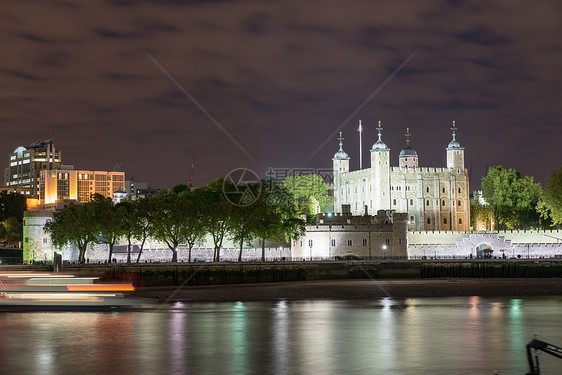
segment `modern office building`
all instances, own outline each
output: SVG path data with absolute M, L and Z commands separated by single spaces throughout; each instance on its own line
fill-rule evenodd
M 54 169 L 41 171 L 39 181 L 39 201 L 41 205 L 47 205 L 66 200 L 75 200 L 79 202 L 86 202 L 90 201 L 92 196 L 97 193 L 109 198 L 113 199 L 113 193 L 124 188 L 125 176 L 124 172 L 91 171 L 81 170 Z
M 63 164 L 60 150 L 56 149 L 52 140 L 42 140 L 26 146 L 18 146 L 9 157 L 9 166 L 5 170 L 5 187 L 17 187 L 22 188 L 21 192 L 25 195 L 32 198 L 38 198 L 39 194 L 39 186 L 40 172 L 44 170 L 49 170 L 60 169 Z

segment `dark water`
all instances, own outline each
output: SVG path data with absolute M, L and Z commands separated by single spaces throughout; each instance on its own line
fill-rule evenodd
M 468 298 L 450 298 L 362 301 L 295 301 L 174 305 L 177 309 L 124 313 L 0 313 L 0 374 L 10 374 L 493 374 L 496 369 L 501 374 L 524 374 L 528 371 L 524 347 L 537 331 L 543 340 L 562 347 L 562 298 L 494 299 Z M 562 360 L 546 355 L 541 356 L 542 374 L 562 374 Z

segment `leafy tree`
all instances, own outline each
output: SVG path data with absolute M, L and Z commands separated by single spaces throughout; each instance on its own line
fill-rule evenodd
M 537 208 L 543 218 L 550 218 L 555 226 L 556 225 L 562 224 L 562 167 L 550 173 L 542 198 L 539 201 Z
M 4 227 L 5 231 L 5 239 L 10 242 L 21 241 L 23 236 L 23 227 L 16 217 L 12 216 L 2 222 L 2 226 Z
M 27 209 L 26 202 L 26 198 L 24 195 L 17 193 L 13 193 L 5 191 L 1 191 L 0 194 L 0 221 L 3 221 L 11 217 L 15 217 L 19 223 L 23 223 L 23 212 Z
M 138 233 L 140 225 L 140 218 L 136 211 L 134 201 L 124 200 L 116 205 L 116 209 L 119 211 L 119 215 L 121 217 L 122 223 L 123 236 L 127 239 L 127 263 L 131 263 L 131 255 L 132 241 Z
M 533 182 L 533 178 L 528 176 L 522 177 L 520 173 L 513 169 L 506 169 L 500 166 L 491 167 L 486 176 L 482 178 L 483 197 L 489 205 L 495 222 L 499 229 L 505 229 L 508 225 L 513 226 L 517 223 L 521 223 L 525 212 L 535 207 L 537 201 L 541 194 L 541 189 L 540 185 Z
M 319 211 L 327 211 L 332 207 L 333 199 L 329 194 L 329 189 L 327 184 L 321 176 L 314 174 L 310 174 L 308 175 L 302 175 L 284 178 L 286 179 L 282 182 L 284 187 L 292 196 L 298 200 L 299 205 L 308 205 L 310 215 L 311 214 L 315 214 Z
M 4 223 L 0 223 L 0 240 L 6 240 L 7 234 L 6 227 L 2 224 Z
M 87 204 L 71 204 L 59 211 L 53 213 L 53 219 L 44 226 L 44 231 L 50 234 L 53 244 L 58 247 L 71 243 L 77 246 L 79 250 L 79 263 L 85 263 L 85 255 L 88 244 L 96 241 L 100 231 L 97 225 L 96 216 L 94 205 L 86 203 Z
M 92 200 L 85 205 L 91 205 L 95 213 L 94 220 L 101 236 L 95 242 L 107 242 L 109 246 L 108 259 L 108 263 L 111 263 L 113 255 L 113 249 L 119 238 L 125 234 L 125 229 L 123 224 L 124 220 L 124 210 L 113 204 L 110 200 L 99 194 L 94 194 Z
M 139 263 L 147 238 L 153 234 L 153 225 L 155 213 L 155 207 L 154 200 L 150 197 L 145 198 L 137 199 L 133 204 L 133 214 L 137 219 L 133 231 L 133 237 L 141 242 L 138 256 L 136 262 Z
M 475 201 L 470 206 L 470 218 L 472 227 L 476 227 L 477 221 L 489 222 L 493 222 L 493 217 L 491 207 L 487 204 L 481 204 L 477 197 L 475 197 Z
M 166 193 L 159 194 L 150 198 L 154 206 L 154 214 L 152 218 L 153 232 L 153 236 L 158 240 L 165 242 L 172 253 L 172 262 L 177 262 L 177 246 L 185 239 L 184 234 L 184 224 L 186 213 L 184 202 L 176 192 L 171 190 Z
M 192 250 L 194 246 L 199 240 L 203 238 L 206 232 L 205 225 L 205 212 L 203 208 L 203 193 L 197 189 L 195 190 L 185 190 L 182 194 L 181 198 L 185 200 L 186 217 L 185 218 L 183 231 L 185 240 L 188 246 L 188 262 L 191 262 L 192 254 Z
M 211 234 L 214 245 L 213 261 L 220 261 L 220 251 L 225 235 L 230 232 L 233 226 L 233 213 L 234 207 L 233 203 L 228 200 L 225 195 L 225 190 L 232 191 L 237 190 L 227 182 L 222 177 L 211 182 L 201 189 L 201 206 L 204 210 L 205 214 L 203 218 L 205 231 Z

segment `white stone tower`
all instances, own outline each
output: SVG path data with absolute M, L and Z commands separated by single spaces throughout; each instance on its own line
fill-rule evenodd
M 452 140 L 446 149 L 447 151 L 447 168 L 452 169 L 456 169 L 458 173 L 464 173 L 464 147 L 461 147 L 459 143 L 456 139 L 456 129 L 455 121 L 453 121 L 452 132 Z
M 339 143 L 339 150 L 335 154 L 333 158 L 334 193 L 334 212 L 341 212 L 341 207 L 342 203 L 348 201 L 346 200 L 348 192 L 344 191 L 344 187 L 341 182 L 341 174 L 349 172 L 349 157 L 347 153 L 343 150 L 343 140 L 342 133 L 340 130 Z
M 374 199 L 372 212 L 376 212 L 380 210 L 390 209 L 390 150 L 381 138 L 383 129 L 380 120 L 377 127 L 378 133 L 378 139 L 371 149 L 371 183 L 373 191 L 372 196 Z

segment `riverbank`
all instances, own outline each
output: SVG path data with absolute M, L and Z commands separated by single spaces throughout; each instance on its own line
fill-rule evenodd
M 135 291 L 134 296 L 141 297 L 157 298 L 161 301 L 176 302 L 266 301 L 273 300 L 306 300 L 311 299 L 344 300 L 374 299 L 387 297 L 396 298 L 439 297 L 471 296 L 494 297 L 562 296 L 562 278 L 551 278 L 547 279 L 467 279 L 409 280 L 331 280 L 229 285 L 196 286 L 180 287 L 161 287 L 139 288 Z

